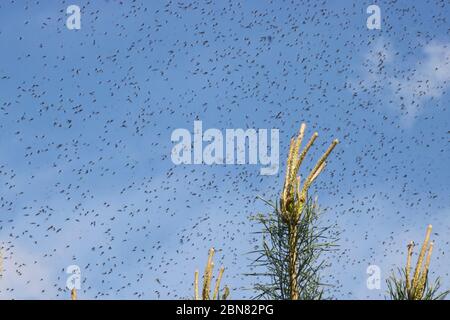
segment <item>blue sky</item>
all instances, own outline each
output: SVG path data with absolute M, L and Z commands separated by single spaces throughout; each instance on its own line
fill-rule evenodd
M 404 263 L 408 241 L 422 242 L 427 223 L 433 224 L 436 244 L 431 267 L 448 289 L 450 201 L 448 85 L 450 80 L 449 6 L 443 2 L 377 2 L 382 12 L 382 30 L 368 30 L 366 9 L 372 2 L 358 1 L 288 2 L 250 0 L 243 2 L 84 1 L 6 2 L 0 3 L 0 130 L 0 236 L 5 268 L 0 288 L 1 298 L 67 298 L 65 267 L 74 263 L 81 267 L 82 282 L 79 298 L 125 299 L 178 298 L 191 296 L 194 269 L 204 267 L 209 246 L 218 249 L 216 260 L 227 267 L 222 281 L 230 286 L 232 298 L 252 297 L 252 279 L 244 275 L 253 256 L 244 254 L 255 247 L 255 227 L 248 220 L 249 215 L 269 209 L 256 196 L 274 199 L 280 192 L 289 140 L 303 121 L 308 124 L 307 135 L 317 130 L 320 135 L 305 167 L 310 167 L 335 137 L 341 141 L 313 191 L 324 210 L 324 223 L 335 223 L 341 233 L 339 251 L 327 257 L 333 265 L 323 275 L 332 286 L 328 294 L 335 298 L 384 298 L 384 281 L 391 269 Z M 202 120 L 204 128 L 279 128 L 281 170 L 277 176 L 260 176 L 260 165 L 220 166 L 190 165 L 174 166 L 170 159 L 172 131 L 178 128 L 193 129 L 194 120 Z M 366 267 L 373 264 L 381 267 L 383 285 L 380 291 L 366 289 Z M 81 6 L 81 30 L 67 30 L 65 9 L 72 3 Z

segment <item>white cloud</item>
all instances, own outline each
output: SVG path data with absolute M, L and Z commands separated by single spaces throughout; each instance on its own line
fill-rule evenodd
M 425 102 L 431 99 L 437 99 L 444 95 L 450 83 L 450 44 L 446 43 L 432 42 L 423 47 L 424 58 L 417 60 L 410 65 L 405 65 L 400 60 L 400 55 L 394 55 L 394 50 L 385 40 L 381 38 L 373 45 L 365 56 L 365 60 L 363 64 L 364 74 L 363 78 L 358 84 L 352 83 L 352 86 L 355 91 L 363 91 L 374 94 L 388 94 L 399 108 L 402 115 L 402 122 L 407 126 L 412 125 Z
M 41 263 L 38 263 L 39 260 L 37 256 L 23 248 L 11 246 L 7 249 L 3 249 L 2 252 L 3 259 L 2 274 L 0 281 L 0 299 L 15 299 L 19 300 L 26 299 L 43 299 L 48 298 L 48 289 L 52 287 L 49 277 L 51 273 L 49 268 Z
M 410 122 L 419 111 L 425 101 L 431 98 L 438 98 L 443 95 L 449 86 L 450 74 L 450 49 L 448 44 L 431 43 L 423 48 L 423 50 L 426 56 L 424 60 L 418 61 L 415 67 L 410 73 L 406 73 L 401 79 L 392 79 L 391 88 L 397 99 L 403 103 L 407 114 L 407 120 Z

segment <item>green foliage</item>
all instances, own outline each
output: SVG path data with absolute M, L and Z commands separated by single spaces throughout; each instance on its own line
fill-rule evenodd
M 406 269 L 398 269 L 398 276 L 394 273 L 387 279 L 388 295 L 391 300 L 418 300 L 412 295 L 411 294 L 406 285 Z M 424 293 L 422 297 L 419 300 L 441 300 L 445 299 L 450 292 L 450 290 L 439 292 L 441 287 L 440 278 L 437 278 L 433 284 L 430 284 L 429 280 L 427 275 Z
M 325 284 L 321 282 L 321 271 L 328 266 L 322 255 L 325 251 L 333 250 L 337 238 L 331 234 L 331 227 L 322 227 L 319 222 L 320 212 L 316 203 L 309 198 L 304 207 L 303 211 L 295 229 L 296 248 L 291 248 L 289 240 L 289 224 L 282 218 L 279 208 L 272 203 L 264 201 L 274 209 L 271 213 L 255 215 L 251 218 L 262 226 L 262 230 L 257 233 L 262 234 L 262 245 L 254 252 L 259 256 L 252 262 L 252 267 L 259 271 L 249 274 L 257 277 L 258 281 L 267 279 L 267 283 L 257 283 L 253 286 L 257 292 L 256 300 L 260 298 L 283 300 L 291 299 L 291 295 L 289 267 L 289 255 L 295 251 L 297 255 L 296 271 L 298 299 L 303 300 L 317 300 L 323 298 Z
M 434 284 L 429 284 L 429 270 L 434 244 L 430 239 L 432 231 L 432 226 L 431 224 L 427 226 L 425 238 L 420 251 L 413 274 L 411 268 L 413 250 L 415 245 L 413 241 L 410 242 L 407 247 L 407 255 L 406 266 L 404 269 L 400 269 L 397 277 L 394 273 L 387 280 L 388 291 L 389 297 L 393 300 L 443 300 L 450 292 L 450 291 L 445 291 L 439 294 L 440 284 L 439 277 Z

